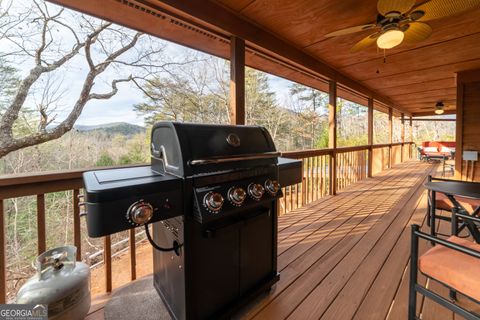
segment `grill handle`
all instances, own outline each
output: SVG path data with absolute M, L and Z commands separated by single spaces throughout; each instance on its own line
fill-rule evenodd
M 216 164 L 232 162 L 239 161 L 252 160 L 265 159 L 276 158 L 282 155 L 280 152 L 266 152 L 264 153 L 250 154 L 240 155 L 226 156 L 206 158 L 207 159 L 200 159 L 192 160 L 188 163 L 193 166 L 211 164 Z

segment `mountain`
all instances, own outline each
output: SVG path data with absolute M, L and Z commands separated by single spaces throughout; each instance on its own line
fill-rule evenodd
M 74 125 L 74 129 L 80 132 L 102 132 L 108 135 L 113 135 L 118 134 L 128 136 L 133 136 L 133 135 L 146 132 L 146 128 L 141 126 L 123 122 L 117 122 L 115 123 L 111 123 L 96 125 Z

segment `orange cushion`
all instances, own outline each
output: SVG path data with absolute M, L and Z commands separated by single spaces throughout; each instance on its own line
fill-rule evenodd
M 446 210 L 450 212 L 453 206 L 453 204 L 452 203 L 445 194 L 437 192 L 436 195 L 436 203 L 435 207 L 438 209 Z M 480 207 L 480 200 L 461 197 L 455 197 L 455 199 L 469 212 L 467 213 L 472 213 L 479 205 Z
M 480 302 L 480 260 L 452 249 L 451 249 L 438 244 L 429 250 L 419 258 L 419 268 L 422 273 L 445 284 L 454 289 Z M 480 245 L 468 240 L 452 236 L 447 240 L 480 252 Z

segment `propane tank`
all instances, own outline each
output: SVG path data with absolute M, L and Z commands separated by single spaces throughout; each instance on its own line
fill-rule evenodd
M 90 287 L 90 269 L 85 263 L 75 261 L 77 248 L 74 246 L 63 246 L 45 252 L 36 258 L 34 262 L 34 266 L 37 271 L 36 275 L 29 279 L 20 289 L 16 298 L 16 302 L 20 304 L 48 304 L 48 319 L 84 319 L 88 313 L 91 304 Z

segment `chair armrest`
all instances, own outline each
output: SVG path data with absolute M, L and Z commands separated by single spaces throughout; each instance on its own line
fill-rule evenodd
M 412 225 L 412 237 L 421 238 L 425 240 L 430 241 L 434 243 L 439 244 L 446 247 L 468 255 L 478 259 L 480 259 L 480 251 L 477 251 L 467 247 L 454 243 L 450 241 L 438 238 L 430 235 L 423 232 L 419 231 L 419 226 L 417 225 Z

